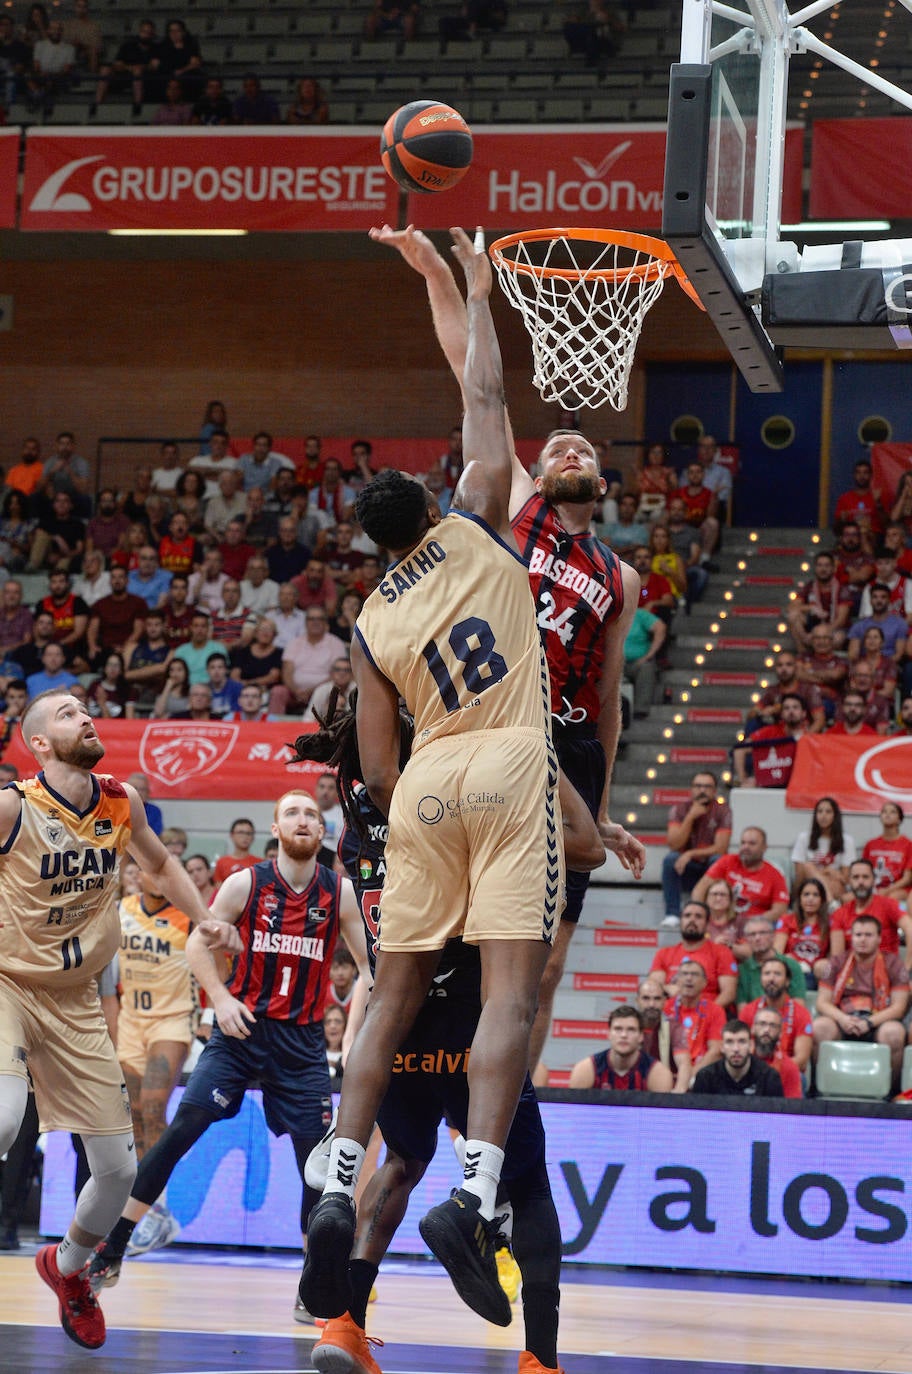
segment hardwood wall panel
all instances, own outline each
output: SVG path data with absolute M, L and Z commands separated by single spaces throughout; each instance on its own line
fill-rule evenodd
M 99 434 L 196 434 L 206 400 L 217 396 L 227 403 L 232 429 L 240 435 L 265 426 L 280 434 L 363 432 L 368 435 L 444 436 L 459 414 L 458 394 L 434 339 L 423 289 L 408 269 L 393 262 L 386 274 L 367 261 L 77 261 L 6 261 L 0 273 L 0 288 L 14 297 L 14 328 L 0 335 L 0 363 L 4 378 L 0 462 L 16 462 L 22 436 L 35 431 L 47 446 L 58 428 L 74 428 L 82 454 L 93 460 Z M 517 435 L 530 438 L 547 432 L 559 418 L 555 407 L 543 404 L 531 384 L 530 344 L 518 316 L 497 293 L 494 307 L 505 357 L 507 392 Z M 650 332 L 660 352 L 683 337 L 686 323 L 692 347 L 704 338 L 703 321 L 668 288 Z M 581 413 L 589 434 L 612 437 L 640 434 L 644 388 L 640 368 L 633 375 L 629 410 L 621 416 L 608 408 Z

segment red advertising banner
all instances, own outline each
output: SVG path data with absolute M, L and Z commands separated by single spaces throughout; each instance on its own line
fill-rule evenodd
M 398 220 L 399 191 L 379 163 L 377 136 L 369 131 L 325 130 L 216 129 L 201 127 L 176 130 L 140 129 L 33 129 L 28 132 L 20 227 L 28 230 L 105 231 L 115 229 L 241 229 L 255 231 L 301 231 L 366 230 L 373 225 Z
M 110 720 L 99 723 L 99 733 L 107 751 L 97 770 L 124 779 L 132 772 L 142 772 L 148 777 L 152 797 L 159 800 L 274 800 L 290 787 L 311 787 L 324 768 L 314 763 L 287 763 L 293 754 L 287 742 L 317 727 L 296 721 L 248 723 L 173 721 Z M 4 754 L 4 762 L 15 764 L 22 776 L 33 776 L 37 765 L 16 731 Z
M 270 232 L 361 231 L 382 222 L 398 223 L 399 191 L 380 165 L 375 129 L 209 129 L 33 129 L 28 132 L 20 227 L 27 230 L 104 231 L 116 229 L 239 229 Z M 456 221 L 513 230 L 558 223 L 656 230 L 661 222 L 665 148 L 665 126 L 619 125 L 524 129 L 516 126 L 475 131 L 476 158 L 468 175 L 451 193 L 408 197 L 408 217 L 423 227 L 447 228 Z M 787 130 L 782 216 L 797 220 L 801 204 L 802 130 Z
M 821 796 L 833 796 L 843 810 L 876 814 L 885 800 L 895 801 L 907 810 L 912 803 L 912 735 L 899 735 L 887 738 L 871 736 L 851 738 L 823 734 L 806 736 L 799 741 L 796 758 L 786 794 L 788 808 L 812 810 Z
M 839 219 L 880 217 L 906 219 L 909 213 L 909 178 L 900 170 L 908 167 L 912 156 L 912 117 L 818 120 L 813 123 L 813 132 L 809 210 L 811 218 Z
M 371 438 L 372 451 L 370 462 L 375 472 L 387 466 L 414 473 L 425 473 L 444 453 L 447 446 L 445 438 Z M 351 463 L 351 444 L 364 436 L 332 436 L 322 435 L 321 440 L 321 453 L 324 459 L 336 458 L 347 468 Z M 299 464 L 304 462 L 306 439 L 300 436 L 274 436 L 272 449 Z M 544 431 L 539 439 L 515 439 L 515 449 L 522 463 L 528 468 L 536 461 L 541 451 L 545 437 Z M 233 437 L 228 448 L 237 458 L 253 449 L 252 437 Z
M 410 194 L 407 209 L 411 221 L 422 228 L 446 228 L 457 222 L 513 231 L 559 225 L 578 227 L 611 227 L 629 230 L 658 230 L 661 225 L 666 136 L 665 125 L 618 125 L 539 127 L 533 132 L 516 126 L 474 131 L 473 166 L 454 191 L 433 195 Z M 784 222 L 796 222 L 801 216 L 803 129 L 787 129 L 782 214 Z
M 898 443 L 875 443 L 871 448 L 871 456 L 873 471 L 872 487 L 881 491 L 881 503 L 888 511 L 895 501 L 898 487 L 902 476 L 912 468 L 912 443 Z
M 21 132 L 18 128 L 0 129 L 0 228 L 15 228 Z

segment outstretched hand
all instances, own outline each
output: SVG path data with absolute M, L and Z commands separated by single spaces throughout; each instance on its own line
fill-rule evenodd
M 618 823 L 599 821 L 598 826 L 600 836 L 607 850 L 615 854 L 624 868 L 630 871 L 635 879 L 641 879 L 644 870 L 646 854 L 644 845 Z
M 453 241 L 452 251 L 462 267 L 466 279 L 468 299 L 480 300 L 487 298 L 490 294 L 493 278 L 490 260 L 483 246 L 479 252 L 462 228 L 455 227 L 450 230 Z
M 205 940 L 207 947 L 210 951 L 222 950 L 229 954 L 236 955 L 243 952 L 244 945 L 239 932 L 234 924 L 214 919 L 209 919 L 199 923 L 197 929 Z
M 421 231 L 410 225 L 404 230 L 396 231 L 388 223 L 378 228 L 372 227 L 369 231 L 369 236 L 373 241 L 396 249 L 407 263 L 416 271 L 426 277 L 446 264 L 429 238 Z

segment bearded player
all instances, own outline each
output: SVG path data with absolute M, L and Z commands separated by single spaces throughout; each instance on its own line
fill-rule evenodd
M 644 871 L 645 851 L 642 844 L 609 819 L 610 781 L 621 728 L 620 691 L 623 668 L 623 645 L 640 596 L 640 576 L 591 533 L 594 509 L 606 490 L 592 445 L 577 431 L 555 430 L 548 438 L 538 460 L 540 475 L 533 481 L 515 455 L 512 432 L 506 416 L 509 446 L 514 455 L 509 510 L 511 523 L 519 549 L 528 566 L 540 634 L 550 673 L 553 740 L 563 774 L 579 791 L 596 820 L 604 842 L 636 878 Z M 448 264 L 425 235 L 411 227 L 398 233 L 386 225 L 369 233 L 374 240 L 394 248 L 425 280 L 436 332 L 447 361 L 462 389 L 467 337 L 466 306 Z M 530 1043 L 530 1065 L 538 1063 L 551 1023 L 553 1001 L 589 882 L 589 873 L 567 872 L 567 901 L 541 983 L 538 1009 Z

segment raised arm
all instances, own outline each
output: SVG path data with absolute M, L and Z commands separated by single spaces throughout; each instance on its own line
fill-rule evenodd
M 447 260 L 439 254 L 425 234 L 411 226 L 402 231 L 395 231 L 388 225 L 368 231 L 372 240 L 397 250 L 405 261 L 424 278 L 436 334 L 444 355 L 459 386 L 465 410 L 464 376 L 468 337 L 468 327 L 466 306 Z M 511 516 L 522 507 L 534 490 L 533 482 L 516 455 L 513 435 L 508 413 L 504 409 L 504 422 L 512 458 L 510 508 Z
M 453 239 L 453 252 L 463 269 L 467 286 L 466 308 L 468 331 L 463 387 L 465 410 L 463 425 L 463 451 L 465 467 L 453 498 L 453 506 L 483 517 L 492 528 L 513 543 L 509 520 L 513 454 L 507 438 L 501 353 L 490 308 L 490 295 L 493 279 L 490 261 L 484 249 L 477 251 L 462 229 L 454 228 L 451 232 Z

